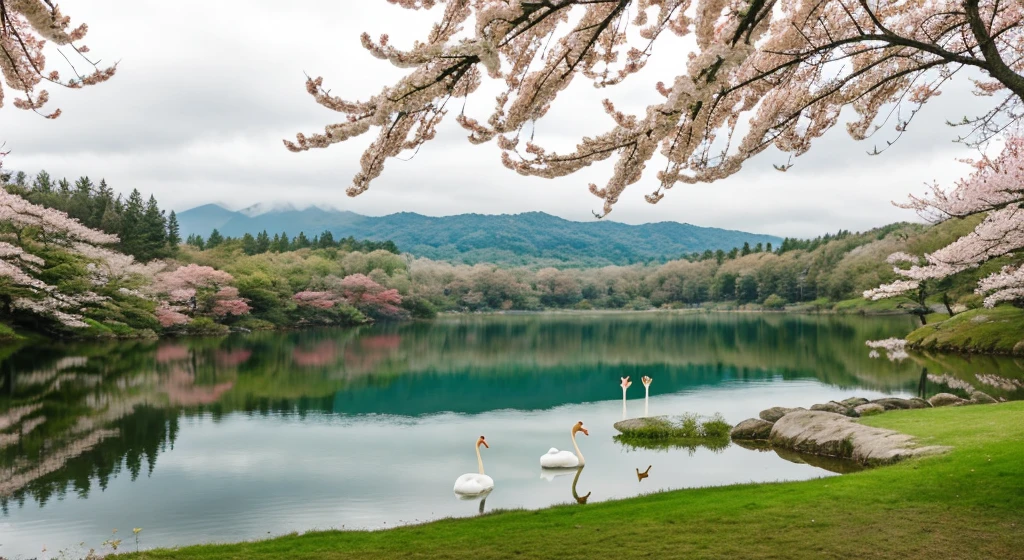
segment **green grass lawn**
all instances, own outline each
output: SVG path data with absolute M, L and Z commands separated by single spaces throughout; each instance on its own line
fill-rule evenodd
M 1024 559 L 1024 401 L 994 405 L 889 412 L 862 420 L 867 424 L 899 430 L 919 437 L 922 443 L 952 445 L 956 450 L 946 455 L 919 459 L 884 468 L 807 482 L 743 485 L 668 492 L 619 501 L 555 507 L 538 511 L 497 512 L 475 518 L 446 520 L 376 532 L 327 531 L 238 544 L 198 546 L 125 555 L 130 558 L 264 559 L 281 558 L 473 558 L 549 557 L 568 558 L 727 558 L 736 559 L 845 558 Z

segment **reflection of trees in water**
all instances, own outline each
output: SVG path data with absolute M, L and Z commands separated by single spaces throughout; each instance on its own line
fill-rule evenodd
M 152 471 L 158 451 L 173 443 L 177 430 L 178 408 L 215 402 L 234 385 L 235 364 L 244 363 L 248 350 L 225 351 L 215 348 L 200 352 L 169 345 L 170 350 L 150 343 L 129 343 L 115 349 L 106 344 L 60 346 L 63 351 L 83 351 L 83 355 L 55 358 L 56 348 L 26 349 L 2 362 L 4 373 L 0 404 L 0 499 L 5 510 L 11 498 L 22 504 L 28 495 L 44 504 L 53 494 L 62 495 L 71 487 L 80 495 L 88 494 L 94 478 L 104 488 L 110 478 L 126 468 L 134 480 L 141 470 L 143 456 Z
M 920 390 L 921 369 L 971 378 L 978 372 L 996 375 L 995 382 L 1016 389 L 1017 385 L 999 380 L 1024 378 L 1022 364 L 1008 359 L 915 355 L 901 364 L 873 361 L 863 351 L 863 341 L 904 334 L 911 323 L 822 316 L 805 317 L 740 314 L 684 315 L 648 314 L 635 315 L 462 316 L 431 322 L 361 328 L 258 333 L 223 338 L 52 345 L 0 352 L 0 500 L 23 502 L 27 495 L 43 502 L 70 489 L 85 493 L 126 469 L 133 477 L 155 465 L 157 452 L 173 444 L 180 415 L 208 414 L 215 419 L 236 411 L 252 414 L 329 412 L 416 415 L 445 411 L 478 413 L 501 408 L 542 409 L 568 403 L 617 399 L 619 376 L 656 377 L 655 395 L 730 382 L 769 380 L 775 377 L 816 379 L 843 387 Z

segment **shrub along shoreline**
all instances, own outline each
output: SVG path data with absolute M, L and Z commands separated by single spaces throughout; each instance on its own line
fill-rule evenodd
M 842 476 L 799 482 L 736 485 L 665 492 L 629 499 L 584 505 L 564 505 L 537 511 L 496 512 L 470 519 L 451 519 L 378 531 L 322 531 L 252 542 L 159 549 L 121 555 L 117 558 L 178 558 L 185 559 L 258 558 L 312 559 L 400 557 L 433 558 L 507 558 L 511 556 L 577 558 L 615 557 L 622 558 L 680 557 L 789 558 L 855 557 L 864 558 L 1014 558 L 1024 549 L 1024 492 L 1019 480 L 1024 445 L 1024 401 L 994 405 L 894 411 L 861 420 L 864 424 L 896 430 L 916 437 L 924 445 L 952 445 L 953 452 Z

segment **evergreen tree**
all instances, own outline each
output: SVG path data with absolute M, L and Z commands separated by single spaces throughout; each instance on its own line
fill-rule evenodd
M 319 238 L 319 244 L 320 248 L 331 248 L 336 246 L 336 243 L 334 239 L 333 234 L 329 231 L 324 231 Z
M 750 254 L 751 252 L 751 248 L 749 242 L 745 242 L 740 252 L 741 256 L 745 256 Z
M 286 252 L 291 250 L 289 238 L 286 232 L 282 232 L 279 238 L 277 246 L 277 252 Z
M 269 235 L 265 229 L 256 236 L 256 250 L 257 254 L 261 254 L 266 252 L 270 250 L 271 245 L 271 241 Z
M 208 238 L 206 242 L 206 248 L 212 249 L 223 243 L 224 239 L 218 230 L 215 227 Z
M 57 196 L 54 207 L 59 210 L 67 212 L 68 204 L 71 197 L 72 191 L 70 184 L 66 178 L 62 178 L 58 183 Z
M 180 227 L 177 220 L 175 211 L 171 210 L 167 223 L 167 242 L 171 251 L 176 251 L 178 246 L 181 242 L 180 231 Z
M 759 253 L 763 252 L 763 245 L 760 241 L 755 245 L 753 253 Z
M 83 176 L 76 181 L 74 190 L 70 197 L 66 212 L 71 217 L 76 219 L 86 225 L 91 227 L 90 221 L 93 213 L 92 208 L 92 195 L 93 185 L 88 177 Z
M 193 246 L 201 250 L 205 250 L 205 243 L 203 237 L 199 235 L 195 234 L 190 234 L 186 240 L 186 244 Z
M 320 248 L 320 241 L 319 236 L 314 236 L 310 241 L 310 247 L 315 249 Z
M 32 189 L 37 193 L 45 195 L 50 195 L 53 191 L 53 182 L 49 174 L 45 170 L 41 170 L 37 175 L 32 185 Z
M 88 226 L 102 229 L 102 222 L 109 206 L 113 205 L 114 199 L 114 194 L 112 189 L 106 184 L 105 179 L 101 179 L 101 181 L 97 188 L 96 194 L 92 206 L 92 214 Z
M 122 212 L 121 229 L 118 233 L 122 252 L 138 257 L 144 243 L 143 236 L 144 232 L 142 226 L 145 208 L 141 194 L 136 188 L 132 190 Z
M 295 239 L 292 249 L 295 250 L 311 247 L 311 243 L 309 239 L 305 236 L 304 232 L 299 231 L 301 232 Z
M 766 247 L 766 252 L 770 253 L 773 252 L 772 242 L 767 242 Z
M 255 255 L 257 252 L 257 245 L 256 240 L 250 233 L 245 233 L 242 238 L 242 247 L 245 254 L 250 255 Z
M 136 256 L 141 260 L 149 260 L 166 254 L 167 237 L 166 220 L 154 196 L 150 195 L 142 221 L 143 246 L 142 253 Z

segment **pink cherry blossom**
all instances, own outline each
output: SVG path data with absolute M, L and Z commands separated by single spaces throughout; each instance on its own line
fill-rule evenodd
M 964 66 L 981 72 L 974 84 L 978 96 L 1000 96 L 991 112 L 966 119 L 965 135 L 970 143 L 987 141 L 1024 114 L 1024 4 L 1002 0 L 909 0 L 881 2 L 858 0 L 641 0 L 475 1 L 389 0 L 413 11 L 442 5 L 434 25 L 407 49 L 400 49 L 386 34 L 376 39 L 364 33 L 360 41 L 369 54 L 406 71 L 400 79 L 360 102 L 330 94 L 320 77 L 307 79 L 306 90 L 317 103 L 342 115 L 320 133 L 298 135 L 284 144 L 292 152 L 327 147 L 374 131 L 376 136 L 364 153 L 347 194 L 357 196 L 382 174 L 386 160 L 417 149 L 436 137 L 438 126 L 452 106 L 463 106 L 456 118 L 473 143 L 496 142 L 504 165 L 517 173 L 548 178 L 570 175 L 600 161 L 614 159 L 611 175 L 603 186 L 590 185 L 590 191 L 604 202 L 600 215 L 608 214 L 628 187 L 641 181 L 648 165 L 657 164 L 657 188 L 645 198 L 655 204 L 673 185 L 712 182 L 736 174 L 747 160 L 771 146 L 798 157 L 809 150 L 814 140 L 841 122 L 855 139 L 865 139 L 890 122 L 891 134 L 877 143 L 882 146 L 903 134 L 922 105 L 940 94 L 945 83 Z M 610 99 L 603 102 L 608 131 L 583 137 L 569 152 L 551 151 L 533 136 L 560 94 L 576 80 L 588 80 L 600 88 L 622 83 L 645 67 L 658 45 L 667 45 L 656 53 L 678 62 L 676 76 L 649 86 L 663 98 L 634 115 L 619 110 Z M 491 95 L 492 88 L 480 88 L 486 78 L 500 84 L 493 110 L 474 116 L 465 109 L 479 107 L 462 99 Z M 792 164 L 776 165 L 783 172 Z

